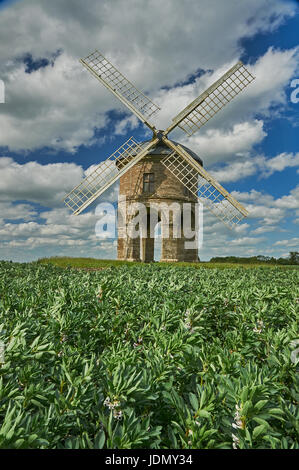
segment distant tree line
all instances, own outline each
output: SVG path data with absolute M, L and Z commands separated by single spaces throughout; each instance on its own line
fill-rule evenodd
M 260 255 L 256 256 L 248 257 L 237 257 L 233 256 L 219 257 L 215 257 L 211 258 L 210 262 L 214 262 L 217 263 L 221 262 L 226 263 L 242 263 L 255 264 L 264 263 L 268 264 L 287 265 L 299 265 L 299 252 L 290 252 L 288 258 L 278 258 Z

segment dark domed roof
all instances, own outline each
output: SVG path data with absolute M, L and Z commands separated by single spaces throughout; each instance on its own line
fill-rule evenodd
M 165 155 L 170 153 L 173 151 L 168 146 L 161 141 L 147 153 L 150 155 Z M 182 147 L 201 165 L 203 165 L 203 163 L 201 159 L 197 154 L 187 147 L 181 144 L 178 144 Z M 150 141 L 151 140 L 148 140 L 141 143 L 142 146 L 146 146 Z M 170 141 L 177 145 L 178 143 L 174 141 Z

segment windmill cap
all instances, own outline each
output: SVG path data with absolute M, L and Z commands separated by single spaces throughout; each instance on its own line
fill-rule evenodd
M 165 144 L 161 141 L 156 144 L 157 145 L 152 148 L 148 151 L 148 155 L 165 155 L 169 154 L 173 152 L 173 150 L 171 149 Z M 197 154 L 187 147 L 181 144 L 179 144 L 182 148 L 188 152 L 192 158 L 193 158 L 202 166 L 203 166 L 203 162 L 199 156 Z M 151 141 L 152 140 L 147 140 L 139 144 L 143 147 L 147 146 Z M 134 155 L 134 150 L 132 150 L 130 154 Z M 179 145 L 178 144 L 177 142 L 170 140 L 175 144 Z

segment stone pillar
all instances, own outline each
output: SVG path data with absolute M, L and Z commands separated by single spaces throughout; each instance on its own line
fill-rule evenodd
M 195 235 L 191 238 L 185 236 L 184 231 L 184 220 L 183 203 L 180 203 L 180 211 L 176 217 L 172 214 L 170 214 L 169 225 L 167 220 L 162 221 L 162 250 L 161 261 L 166 262 L 178 262 L 176 261 L 194 262 L 198 262 L 198 251 L 197 246 L 193 248 L 188 247 L 188 243 L 195 241 Z M 195 231 L 195 220 L 194 216 L 195 208 L 195 203 L 189 203 L 192 204 L 191 208 L 192 214 L 190 230 Z M 168 229 L 168 235 L 166 238 L 165 236 Z

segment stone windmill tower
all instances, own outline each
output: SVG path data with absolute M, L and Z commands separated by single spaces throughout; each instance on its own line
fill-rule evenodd
M 198 248 L 186 248 L 186 242 L 195 241 L 195 235 L 192 240 L 185 238 L 183 228 L 184 204 L 189 203 L 190 207 L 190 214 L 191 230 L 195 233 L 195 215 L 197 198 L 185 185 L 178 181 L 175 175 L 161 163 L 162 159 L 170 155 L 172 150 L 162 142 L 158 142 L 155 147 L 151 148 L 146 155 L 120 178 L 119 203 L 119 208 L 125 216 L 118 219 L 118 233 L 124 235 L 118 238 L 118 259 L 137 260 L 149 262 L 154 260 L 154 235 L 151 231 L 150 211 L 156 211 L 153 215 L 156 222 L 161 222 L 161 261 L 184 261 L 194 262 L 198 261 Z M 147 219 L 143 224 L 145 236 L 141 232 L 140 237 L 133 238 L 127 234 L 128 226 L 133 214 L 128 212 L 128 206 L 141 202 L 147 210 L 143 217 Z M 184 148 L 191 154 L 195 161 L 202 165 L 200 158 L 192 150 Z M 176 238 L 176 224 L 180 226 L 178 235 Z M 122 208 L 122 199 L 126 200 L 126 206 Z M 147 145 L 149 141 L 142 144 Z
M 151 223 L 152 207 L 156 223 L 161 221 L 162 243 L 161 261 L 198 261 L 197 248 L 187 244 L 196 238 L 196 203 L 200 202 L 231 228 L 238 223 L 248 214 L 245 208 L 232 197 L 202 166 L 202 160 L 188 148 L 169 139 L 168 134 L 178 126 L 190 136 L 202 126 L 248 85 L 254 78 L 240 61 L 176 116 L 166 130 L 158 130 L 147 119 L 161 109 L 142 93 L 113 66 L 101 53 L 97 50 L 79 62 L 154 132 L 151 140 L 139 143 L 132 137 L 102 163 L 65 197 L 65 203 L 76 216 L 80 213 L 114 183 L 120 179 L 118 232 L 118 259 L 152 261 L 154 256 L 154 235 Z M 136 210 L 139 214 L 138 225 L 143 226 L 136 236 L 132 236 L 132 228 L 136 219 Z M 189 218 L 191 230 L 187 237 L 183 229 L 185 218 Z M 190 211 L 181 211 L 188 206 Z

